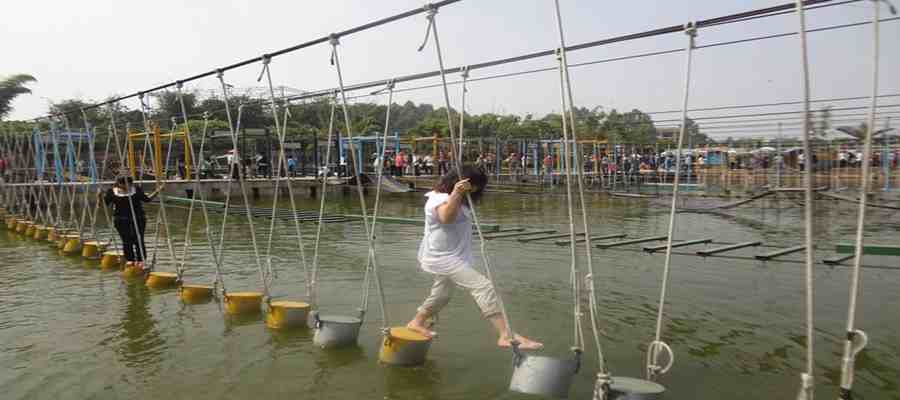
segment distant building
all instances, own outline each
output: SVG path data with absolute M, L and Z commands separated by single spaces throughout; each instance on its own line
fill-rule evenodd
M 680 132 L 680 128 L 674 127 L 672 128 L 657 128 L 657 140 L 661 140 L 676 141 L 677 137 Z

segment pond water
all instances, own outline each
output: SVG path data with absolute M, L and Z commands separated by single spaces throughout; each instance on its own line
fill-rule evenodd
M 313 345 L 311 331 L 278 332 L 267 328 L 261 317 L 239 318 L 223 316 L 219 302 L 184 306 L 173 291 L 150 291 L 139 282 L 124 281 L 117 272 L 100 272 L 95 263 L 61 255 L 48 244 L 5 232 L 0 235 L 0 391 L 3 399 L 245 399 L 249 398 L 358 399 L 507 399 L 530 398 L 507 390 L 512 370 L 510 351 L 496 348 L 493 333 L 466 292 L 459 290 L 438 321 L 439 337 L 433 343 L 424 367 L 400 368 L 378 365 L 380 311 L 373 297 L 357 348 L 327 352 Z M 663 336 L 676 353 L 675 367 L 660 380 L 668 389 L 668 399 L 737 399 L 790 398 L 796 395 L 804 362 L 804 264 L 674 256 Z M 514 329 L 545 342 L 544 355 L 569 356 L 573 325 L 567 249 L 547 241 L 522 244 L 513 239 L 496 239 L 487 246 Z M 595 250 L 594 256 L 605 356 L 613 375 L 642 376 L 644 351 L 653 335 L 664 255 L 646 253 L 630 250 Z M 858 359 L 855 389 L 861 399 L 900 399 L 900 295 L 900 270 L 865 268 L 857 322 L 870 336 L 870 344 Z M 802 244 L 802 210 L 794 199 L 770 198 L 721 214 L 680 214 L 677 238 L 712 238 L 720 242 L 760 241 L 785 247 Z M 378 224 L 377 243 L 391 325 L 406 323 L 428 291 L 431 278 L 418 270 L 415 259 L 422 228 L 414 225 Z M 362 224 L 325 224 L 321 249 L 321 303 L 323 312 L 352 314 L 359 305 L 366 251 Z M 816 363 L 818 396 L 836 398 L 848 293 L 850 268 L 816 267 Z M 627 233 L 630 238 L 666 234 L 666 200 L 588 198 L 593 233 Z M 483 220 L 503 225 L 567 231 L 564 196 L 489 194 L 478 208 Z M 228 217 L 223 279 L 229 291 L 261 289 L 245 217 Z M 304 275 L 291 223 L 278 222 L 272 241 L 277 276 L 272 292 L 281 299 L 305 299 Z M 818 259 L 833 253 L 833 243 L 852 240 L 857 207 L 849 202 L 817 202 Z M 212 282 L 213 269 L 202 220 L 197 213 L 191 231 L 193 243 L 186 281 L 196 283 Z M 900 216 L 888 210 L 872 209 L 866 236 L 882 244 L 900 243 Z M 422 216 L 423 194 L 386 194 L 381 215 L 411 217 Z M 597 363 L 594 348 L 588 346 L 583 368 L 572 385 L 570 398 L 589 400 Z M 357 198 L 329 193 L 328 213 L 359 213 Z M 180 255 L 185 230 L 186 209 L 169 210 L 174 244 Z M 900 268 L 897 258 L 866 256 L 865 264 Z M 314 224 L 303 225 L 306 258 L 311 261 Z M 268 235 L 268 220 L 256 219 L 256 230 L 263 253 Z M 160 244 L 158 270 L 173 271 L 166 248 Z M 298 203 L 305 210 L 316 210 L 317 200 L 304 199 Z M 732 253 L 748 257 L 767 250 L 750 248 Z M 800 261 L 802 252 L 784 258 Z

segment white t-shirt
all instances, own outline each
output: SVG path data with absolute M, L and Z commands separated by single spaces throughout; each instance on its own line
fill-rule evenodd
M 472 252 L 472 226 L 470 212 L 464 205 L 457 214 L 456 219 L 453 223 L 441 224 L 436 211 L 437 207 L 447 202 L 449 198 L 449 194 L 431 191 L 425 195 L 428 199 L 425 206 L 425 221 L 424 236 L 418 251 L 418 259 L 420 266 L 424 271 L 436 274 L 451 274 L 462 268 L 471 267 L 473 263 Z

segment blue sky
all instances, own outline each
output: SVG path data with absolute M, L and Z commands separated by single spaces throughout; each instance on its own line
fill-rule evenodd
M 17 100 L 12 118 L 32 118 L 45 112 L 48 99 L 78 98 L 100 99 L 113 94 L 130 93 L 296 44 L 332 32 L 421 6 L 423 1 L 397 0 L 383 1 L 337 0 L 322 2 L 163 0 L 150 2 L 97 0 L 74 2 L 35 0 L 8 4 L 5 8 L 10 17 L 0 29 L 5 44 L 2 74 L 30 73 L 39 78 L 32 95 Z M 552 0 L 484 1 L 466 0 L 441 10 L 437 19 L 447 66 L 464 65 L 558 47 Z M 798 100 L 801 95 L 798 39 L 794 37 L 700 50 L 696 53 L 691 105 L 696 107 Z M 588 0 L 560 0 L 569 45 L 784 3 L 770 0 L 728 1 L 716 0 L 619 2 Z M 684 57 L 674 54 L 572 69 L 576 106 L 651 110 L 674 109 L 680 105 Z M 425 32 L 425 16 L 417 16 L 343 39 L 340 51 L 346 82 L 352 83 L 433 70 L 437 65 L 432 45 L 421 53 L 415 52 Z M 867 95 L 870 91 L 871 26 L 809 34 L 813 98 L 824 98 Z M 545 73 L 473 83 L 466 101 L 470 112 L 534 113 L 540 115 L 560 109 L 557 74 Z M 323 45 L 276 58 L 271 65 L 275 84 L 310 90 L 332 87 L 337 81 L 329 60 L 329 47 Z M 797 16 L 788 15 L 701 30 L 696 43 L 702 44 L 797 30 Z M 685 46 L 684 34 L 675 34 L 569 53 L 573 63 Z M 900 21 L 882 24 L 881 93 L 899 93 Z M 809 28 L 869 20 L 872 3 L 865 1 L 808 12 Z M 472 72 L 475 77 L 555 65 L 554 57 Z M 229 82 L 238 87 L 257 86 L 258 64 L 225 74 Z M 394 102 L 443 102 L 439 89 L 396 93 Z M 191 89 L 214 89 L 217 83 L 212 77 L 189 85 Z M 459 88 L 451 88 L 453 104 L 459 104 Z M 834 103 L 838 107 L 863 103 Z

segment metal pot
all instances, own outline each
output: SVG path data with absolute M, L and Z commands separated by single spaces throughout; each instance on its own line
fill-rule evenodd
M 580 361 L 577 356 L 572 359 L 564 359 L 541 356 L 528 355 L 517 351 L 514 356 L 514 369 L 509 388 L 512 391 L 522 393 L 546 396 L 551 396 L 557 398 L 567 398 L 572 379 L 579 368 Z
M 314 343 L 323 348 L 335 348 L 351 346 L 356 344 L 362 322 L 361 318 L 349 316 L 325 315 L 314 313 L 315 328 Z

